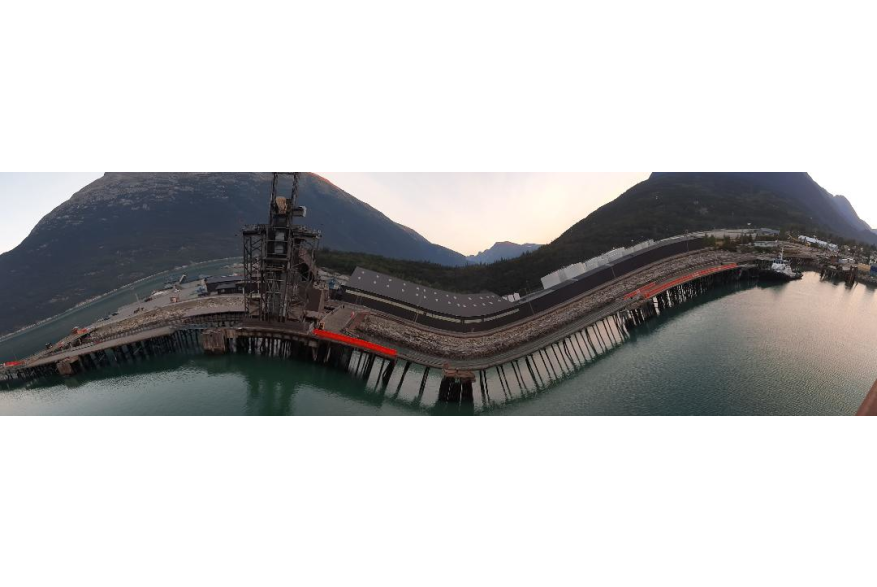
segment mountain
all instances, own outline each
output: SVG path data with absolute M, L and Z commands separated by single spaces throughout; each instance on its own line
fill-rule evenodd
M 870 227 L 859 216 L 848 200 L 842 196 L 834 196 L 813 180 L 806 171 L 654 171 L 650 179 L 673 178 L 680 182 L 689 182 L 707 181 L 721 178 L 737 181 L 740 189 L 726 195 L 729 200 L 745 196 L 745 189 L 751 193 L 762 192 L 772 204 L 783 200 L 789 208 L 792 216 L 803 212 L 805 224 L 812 228 L 818 228 L 848 239 L 860 240 L 871 243 L 875 243 Z
M 521 244 L 514 243 L 507 241 L 497 242 L 489 248 L 474 255 L 470 255 L 466 257 L 468 264 L 489 264 L 504 259 L 513 259 L 525 253 L 534 251 L 542 245 L 529 243 Z
M 43 218 L 19 246 L 0 256 L 0 273 L 4 286 L 0 290 L 0 333 L 11 331 L 68 309 L 79 302 L 145 276 L 191 262 L 242 255 L 241 225 L 267 221 L 271 173 L 109 173 L 88 185 Z M 324 232 L 321 247 L 452 265 L 465 265 L 465 256 L 431 243 L 413 230 L 396 222 L 317 175 L 303 174 L 300 188 L 301 202 L 308 210 L 305 223 Z
M 865 231 L 872 231 L 871 227 L 859 217 L 855 210 L 847 198 L 842 195 L 837 195 L 832 198 L 835 206 L 839 212 L 851 225 Z

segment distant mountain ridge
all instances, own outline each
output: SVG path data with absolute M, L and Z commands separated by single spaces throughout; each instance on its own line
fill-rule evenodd
M 843 196 L 834 196 L 812 179 L 807 171 L 653 171 L 650 179 L 673 178 L 680 180 L 695 181 L 699 178 L 725 178 L 740 182 L 740 187 L 753 191 L 760 189 L 786 200 L 790 207 L 799 208 L 809 215 L 809 221 L 812 225 L 821 227 L 845 238 L 876 244 L 871 227 L 859 217 L 849 200 Z
M 537 250 L 542 245 L 530 243 L 519 244 L 507 241 L 495 242 L 491 247 L 474 255 L 470 255 L 466 257 L 468 264 L 486 264 L 495 262 L 504 259 L 512 259 L 518 257 L 523 254 Z
M 858 215 L 852 205 L 846 197 L 842 195 L 834 195 L 833 201 L 840 214 L 852 225 L 866 231 L 870 231 L 872 230 L 869 224 L 862 220 Z
M 192 262 L 242 255 L 241 226 L 267 221 L 271 173 L 106 173 L 45 216 L 18 247 L 0 256 L 0 273 L 5 287 L 0 288 L 0 333 L 8 332 L 63 311 L 84 300 L 153 273 Z M 430 242 L 414 230 L 392 221 L 384 214 L 318 176 L 303 173 L 299 200 L 308 210 L 305 223 L 323 232 L 321 247 L 457 266 L 466 264 L 465 256 Z

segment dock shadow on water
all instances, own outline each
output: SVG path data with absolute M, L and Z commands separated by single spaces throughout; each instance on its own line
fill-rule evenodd
M 473 402 L 439 402 L 440 369 L 424 374 L 421 368 L 413 365 L 405 377 L 400 367 L 385 382 L 377 365 L 367 377 L 307 361 L 245 354 L 161 356 L 65 379 L 55 378 L 0 392 L 0 414 L 213 415 L 367 415 L 556 414 L 632 415 L 691 414 L 853 414 L 876 375 L 871 334 L 877 330 L 877 296 L 866 287 L 838 288 L 810 273 L 800 282 L 765 286 L 742 282 L 723 285 L 679 305 L 663 308 L 658 315 L 634 328 L 604 351 L 591 357 L 584 347 L 551 349 L 512 366 L 485 372 L 485 394 L 476 383 Z
M 802 281 L 782 284 L 730 284 L 670 309 L 632 331 L 627 343 L 585 369 L 579 375 L 559 382 L 548 392 L 489 411 L 495 414 L 691 415 L 853 415 L 877 374 L 871 337 L 877 326 L 877 296 L 865 287 L 838 288 L 832 282 L 820 281 L 817 273 L 806 273 Z
M 503 401 L 484 406 L 484 413 L 505 414 L 541 414 L 545 404 L 549 406 L 549 413 L 561 414 L 550 408 L 553 402 L 547 399 L 556 390 L 576 389 L 587 395 L 589 386 L 588 379 L 592 373 L 616 372 L 616 356 L 623 352 L 637 353 L 640 345 L 661 336 L 661 332 L 686 313 L 705 308 L 737 293 L 764 287 L 753 281 L 736 281 L 709 290 L 679 304 L 662 308 L 650 318 L 616 338 L 617 344 L 612 344 L 602 352 L 589 357 L 555 379 L 550 381 L 549 376 L 555 372 L 556 360 L 550 360 L 547 369 L 541 363 L 536 369 L 537 380 L 543 378 L 550 383 L 543 386 L 517 386 L 517 393 L 511 394 Z M 623 383 L 629 374 L 625 370 L 615 373 L 614 379 Z M 634 366 L 635 371 L 641 371 L 648 362 L 647 356 Z M 606 414 L 625 415 L 629 412 L 610 411 Z M 573 413 L 591 413 L 586 411 Z M 615 335 L 620 334 L 613 329 Z

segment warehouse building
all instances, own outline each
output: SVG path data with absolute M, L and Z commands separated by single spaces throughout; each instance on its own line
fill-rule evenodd
M 205 285 L 208 295 L 222 295 L 238 293 L 243 293 L 244 287 L 243 276 L 237 275 L 231 275 L 229 276 L 212 276 L 205 278 Z

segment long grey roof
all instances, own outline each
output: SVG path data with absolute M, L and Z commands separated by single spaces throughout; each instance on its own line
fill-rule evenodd
M 413 283 L 388 275 L 357 267 L 348 281 L 347 288 L 379 296 L 436 313 L 467 318 L 489 315 L 509 309 L 517 305 L 489 292 L 466 294 L 445 291 Z
M 547 294 L 553 291 L 565 288 L 576 282 L 587 278 L 598 272 L 614 267 L 632 258 L 676 242 L 702 239 L 702 233 L 687 235 L 680 235 L 660 240 L 641 250 L 632 252 L 552 287 L 524 297 L 520 302 L 510 302 L 492 293 L 465 294 L 450 292 L 407 282 L 401 279 L 359 267 L 356 268 L 347 284 L 347 288 L 379 296 L 437 313 L 464 318 L 485 316 L 508 310 Z

